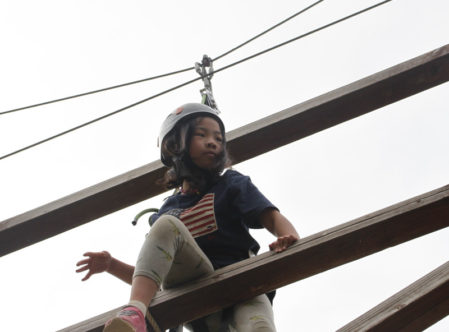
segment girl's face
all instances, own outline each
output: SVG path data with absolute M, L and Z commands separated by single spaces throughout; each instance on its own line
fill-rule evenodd
M 217 162 L 218 155 L 223 151 L 223 139 L 220 127 L 217 121 L 210 117 L 202 117 L 199 121 L 194 129 L 190 144 L 189 153 L 192 160 L 197 166 L 203 169 L 209 170 L 214 168 Z

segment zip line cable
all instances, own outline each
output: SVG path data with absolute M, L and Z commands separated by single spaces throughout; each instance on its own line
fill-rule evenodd
M 194 69 L 194 67 L 184 69 L 168 73 L 147 78 L 126 83 L 113 86 L 87 92 L 74 95 L 53 100 L 45 102 L 35 104 L 6 111 L 0 112 L 0 115 L 11 113 L 23 110 L 32 108 L 46 105 L 54 103 L 71 99 L 89 95 L 114 89 L 131 85 L 160 78 L 165 77 L 172 75 L 189 71 Z
M 196 78 L 156 94 L 150 97 L 146 98 L 134 103 L 112 112 L 72 128 L 55 135 L 47 138 L 25 147 L 0 157 L 0 161 L 1 160 L 21 152 L 37 146 L 44 143 L 64 135 L 99 121 L 107 118 L 114 115 L 143 103 L 150 100 L 185 86 L 203 78 L 201 76 Z
M 251 42 L 265 34 L 271 31 L 292 19 L 301 14 L 305 12 L 318 4 L 325 0 L 320 0 L 318 1 L 317 1 L 311 5 L 303 9 L 291 16 L 285 19 L 277 24 L 266 30 L 260 33 L 252 38 L 241 44 L 213 59 L 213 61 L 214 61 L 218 60 L 227 55 L 246 45 Z
M 190 80 L 171 88 L 144 99 L 102 116 L 77 126 L 55 135 L 30 145 L 0 157 L 1 160 L 49 141 L 99 121 L 126 110 L 150 100 L 168 93 L 202 79 L 201 76 L 194 79 Z M 337 20 L 313 30 L 264 50 L 235 62 L 218 69 L 214 71 L 214 74 L 222 71 L 261 55 L 285 45 L 303 38 L 317 32 L 354 17 L 380 6 L 393 0 L 386 0 L 361 10 Z
M 349 19 L 368 11 L 373 9 L 393 0 L 386 0 L 366 8 L 354 13 L 342 18 L 320 27 L 310 31 L 301 35 L 269 48 L 230 64 L 218 69 L 213 72 L 214 74 L 221 71 L 229 68 L 241 63 L 281 47 L 310 35 L 342 22 Z
M 192 67 L 176 71 L 169 73 L 130 82 L 88 92 L 77 94 L 71 96 L 60 98 L 45 102 L 35 104 L 23 107 L 13 109 L 6 111 L 0 112 L 0 115 L 2 115 L 19 111 L 37 107 L 46 105 L 67 100 L 85 96 L 114 89 L 123 87 L 143 82 L 160 78 L 165 77 L 176 74 L 181 73 L 195 69 L 195 67 Z M 299 15 L 310 9 L 324 0 L 320 0 L 303 9 L 291 16 L 277 24 L 257 35 L 245 42 L 239 45 L 219 56 L 212 60 L 215 61 L 231 53 L 263 35 L 271 31 Z

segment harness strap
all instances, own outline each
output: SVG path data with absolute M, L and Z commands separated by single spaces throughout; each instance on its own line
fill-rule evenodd
M 147 309 L 147 315 L 146 313 L 145 319 L 147 327 L 147 330 L 150 332 L 162 332 L 162 331 L 154 318 Z
M 200 318 L 189 323 L 192 325 L 193 329 L 194 332 L 209 332 L 209 330 L 207 326 L 204 318 Z
M 225 308 L 222 313 L 222 320 L 220 325 L 219 332 L 228 332 L 229 330 L 229 325 L 230 325 L 233 318 L 233 311 L 234 307 L 232 305 L 231 307 Z

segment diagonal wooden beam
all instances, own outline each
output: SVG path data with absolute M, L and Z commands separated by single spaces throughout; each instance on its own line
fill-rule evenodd
M 229 149 L 234 161 L 238 163 L 333 126 L 448 81 L 449 77 L 449 44 L 440 48 L 370 76 L 257 121 L 228 133 Z M 153 184 L 155 180 L 163 176 L 164 170 L 160 162 L 154 162 L 25 213 L 6 220 L 0 223 L 0 256 L 4 255 L 78 226 L 161 193 L 164 189 Z
M 311 276 L 429 233 L 449 226 L 449 185 L 443 187 L 341 225 L 305 238 L 284 252 L 279 254 L 269 252 L 218 270 L 214 274 L 179 288 L 161 292 L 151 303 L 150 311 L 163 330 L 183 322 L 203 316 L 233 304 Z M 61 331 L 100 331 L 104 323 L 119 310 L 114 310 L 68 328 Z
M 409 286 L 338 330 L 338 332 L 367 331 L 422 331 L 449 314 L 449 261 Z

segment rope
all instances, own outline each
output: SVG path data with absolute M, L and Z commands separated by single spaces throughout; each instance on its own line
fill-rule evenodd
M 0 157 L 0 160 L 7 158 L 16 154 L 37 146 L 54 139 L 74 131 L 82 128 L 99 121 L 107 118 L 143 103 L 150 100 L 163 95 L 170 92 L 185 86 L 194 82 L 201 79 L 201 77 L 199 77 L 183 83 L 179 85 L 159 93 L 117 110 L 82 124 L 42 140 Z
M 271 31 L 292 19 L 301 14 L 305 12 L 318 4 L 325 0 L 320 0 L 303 9 L 291 16 L 285 19 L 277 24 L 266 30 L 260 33 L 252 38 L 241 44 L 213 59 L 213 61 L 215 61 L 231 53 L 244 46 L 260 37 L 265 34 Z
M 37 107 L 72 99 L 102 92 L 123 87 L 143 82 L 160 78 L 165 77 L 176 74 L 181 73 L 195 69 L 195 67 L 188 68 L 172 72 L 143 79 L 108 87 L 91 91 L 73 95 L 48 101 L 30 105 L 13 109 L 6 111 L 0 112 L 0 115 L 2 115 L 19 111 Z M 245 42 L 239 45 L 219 56 L 212 60 L 215 61 L 231 53 L 263 35 L 269 32 L 308 10 L 324 0 L 320 0 L 305 8 L 284 20 L 270 28 L 257 35 Z
M 151 326 L 151 327 L 154 331 L 155 332 L 162 332 L 162 331 L 154 318 L 147 309 L 147 313 L 146 317 Z
M 0 112 L 0 115 L 2 115 L 19 111 L 37 107 L 46 105 L 58 102 L 76 98 L 93 94 L 110 90 L 127 86 L 139 83 L 156 79 L 192 70 L 194 67 L 184 69 L 168 73 L 147 78 L 130 82 L 117 85 L 100 89 L 82 93 L 66 97 L 60 98 L 45 102 L 43 102 L 27 106 L 17 108 L 6 111 Z
M 144 99 L 115 111 L 107 114 L 55 135 L 15 151 L 0 157 L 1 160 L 36 146 L 84 127 L 114 115 L 150 100 L 175 90 L 190 84 L 203 78 L 202 77 L 198 77 L 152 96 Z M 356 16 L 373 9 L 393 0 L 386 0 L 366 8 L 342 18 L 325 25 L 279 44 L 242 59 L 214 71 L 214 74 L 232 67 L 236 65 L 247 61 L 256 57 L 303 38 L 317 32 L 349 19 Z
M 342 22 L 356 16 L 373 9 L 393 0 L 386 0 L 366 8 L 354 13 L 342 18 L 320 27 L 310 31 L 301 35 L 269 48 L 259 52 L 247 57 L 228 65 L 218 69 L 214 71 L 214 74 L 221 71 L 225 70 L 236 65 L 247 61 L 261 55 L 298 40 L 317 32 L 318 32 L 334 25 Z

